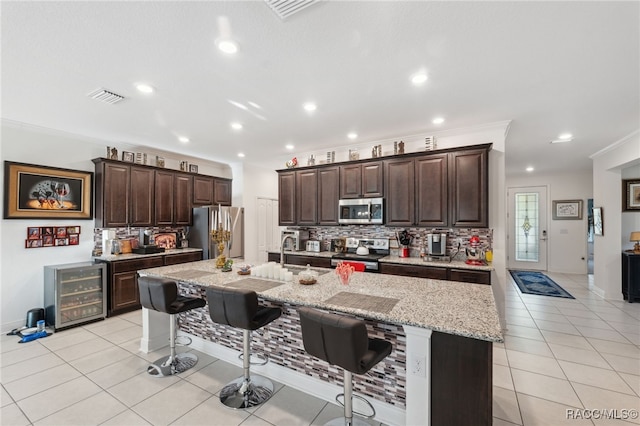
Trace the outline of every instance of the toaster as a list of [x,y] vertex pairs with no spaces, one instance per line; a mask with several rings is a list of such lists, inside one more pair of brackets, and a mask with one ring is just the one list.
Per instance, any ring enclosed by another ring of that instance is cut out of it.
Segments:
[[311,241],[311,240],[306,242],[306,251],[311,252],[319,252],[321,251],[320,246],[321,248],[321,242],[319,241]]

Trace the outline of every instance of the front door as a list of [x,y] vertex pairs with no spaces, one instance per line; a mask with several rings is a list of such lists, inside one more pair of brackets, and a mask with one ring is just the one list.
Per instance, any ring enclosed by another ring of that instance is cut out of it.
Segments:
[[547,271],[547,187],[542,186],[538,187],[515,187],[509,188],[507,193],[509,205],[508,216],[508,228],[507,232],[508,242],[508,267],[512,269],[533,270]]

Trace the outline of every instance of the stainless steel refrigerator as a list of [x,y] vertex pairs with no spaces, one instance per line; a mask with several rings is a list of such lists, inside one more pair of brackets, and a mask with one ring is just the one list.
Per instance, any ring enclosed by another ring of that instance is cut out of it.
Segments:
[[214,226],[214,217],[219,218],[219,222],[224,222],[228,219],[229,227],[231,231],[231,239],[225,246],[225,256],[232,258],[244,258],[244,208],[235,207],[215,206],[206,206],[193,208],[193,226],[189,229],[188,234],[189,247],[199,248],[203,248],[203,259],[212,259],[218,257],[218,244],[212,241],[210,233]]

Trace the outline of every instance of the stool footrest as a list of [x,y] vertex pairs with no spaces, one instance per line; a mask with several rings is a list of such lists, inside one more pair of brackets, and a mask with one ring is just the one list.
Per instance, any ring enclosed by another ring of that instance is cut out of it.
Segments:
[[[249,361],[250,365],[256,365],[260,366],[265,365],[269,362],[269,358],[267,354],[252,354],[254,353],[250,354]],[[245,354],[241,353],[237,356],[240,360],[244,360],[244,355]],[[260,361],[252,361],[252,358],[256,358]]]
[[[352,397],[357,399],[363,402],[371,409],[372,413],[370,415],[353,410],[353,413],[364,417],[370,419],[375,417],[376,413],[375,409],[371,403],[366,399],[365,398],[358,395],[353,394]],[[341,397],[344,398],[344,394],[342,393],[337,395],[336,395],[335,399],[338,404],[343,407],[344,407],[344,402],[340,400]]]

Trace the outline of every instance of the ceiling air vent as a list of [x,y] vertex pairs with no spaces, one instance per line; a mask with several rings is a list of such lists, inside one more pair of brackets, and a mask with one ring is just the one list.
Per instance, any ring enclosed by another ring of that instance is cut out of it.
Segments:
[[264,0],[274,12],[283,20],[300,11],[318,2],[320,0]]
[[119,95],[115,93],[102,88],[99,88],[86,95],[92,99],[93,99],[111,104],[114,104],[124,100],[124,96]]

